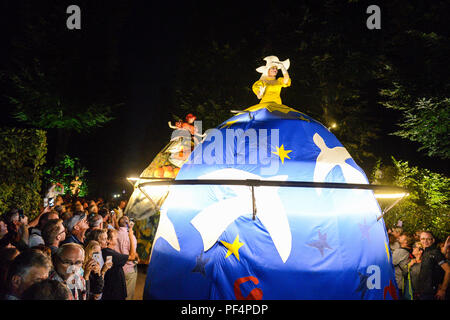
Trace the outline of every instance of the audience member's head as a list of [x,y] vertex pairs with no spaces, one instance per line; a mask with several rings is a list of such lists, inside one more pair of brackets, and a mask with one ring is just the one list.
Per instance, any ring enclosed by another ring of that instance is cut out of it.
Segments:
[[65,225],[69,234],[71,234],[75,235],[79,237],[84,236],[85,231],[89,228],[89,226],[87,222],[87,218],[85,214],[81,213],[82,214],[76,214],[72,216],[72,217],[65,221]]
[[60,220],[52,220],[47,223],[44,227],[42,231],[42,237],[46,246],[51,246],[58,247],[61,242],[65,240],[66,236],[66,231],[64,226],[63,225],[63,220],[59,219]]
[[396,227],[392,229],[392,233],[397,240],[403,232],[403,228],[399,227]]
[[393,234],[391,233],[388,234],[389,240],[389,242],[391,245],[394,244],[397,240]]
[[6,292],[3,292],[7,286],[7,276],[9,268],[12,262],[20,253],[16,248],[12,248],[6,247],[0,249],[0,294],[4,294]]
[[4,213],[3,217],[6,224],[9,224],[14,223],[14,222],[19,220],[19,211],[16,209],[12,209],[5,213]]
[[94,203],[95,204],[91,204],[88,208],[88,213],[91,214],[93,213],[96,214],[98,213],[98,208],[96,204]]
[[54,269],[63,280],[68,280],[69,276],[80,271],[84,262],[84,250],[82,246],[78,244],[74,243],[67,243],[59,247],[53,257],[53,261]]
[[51,220],[55,220],[59,219],[59,215],[55,210],[51,210],[50,212],[43,213],[40,217],[39,219],[38,226],[40,230],[42,230],[46,223]]
[[425,249],[433,245],[435,240],[433,235],[431,231],[423,231],[420,235],[420,241]]
[[55,206],[61,206],[64,202],[64,201],[61,195],[57,195],[59,196],[56,196],[55,201]]
[[118,205],[118,209],[119,208],[123,210],[126,206],[127,202],[125,200],[121,200]]
[[90,240],[85,247],[85,257],[84,264],[86,264],[87,263],[89,259],[91,259],[94,253],[101,254],[101,248],[99,242],[98,242],[94,240]]
[[129,220],[127,216],[123,216],[119,219],[118,223],[120,228],[121,227],[127,227],[129,223]]
[[0,239],[1,239],[8,233],[8,229],[7,224],[3,219],[0,219]]
[[403,234],[398,237],[398,241],[401,247],[406,248],[410,247],[411,241],[410,237],[406,234]]
[[72,214],[71,210],[69,210],[63,213],[62,214],[60,217],[63,221],[67,221],[69,219],[73,216],[73,212]]
[[90,229],[102,229],[103,227],[103,219],[101,215],[93,213],[95,214],[90,214],[88,220]]
[[84,208],[80,201],[77,201],[74,206],[74,210],[75,212],[79,211],[84,212]]
[[109,229],[107,232],[107,247],[113,249],[116,247],[117,243],[117,237],[118,235],[117,230],[113,229]]
[[107,231],[104,229],[95,229],[91,231],[86,235],[86,237],[85,242],[88,243],[93,240],[97,241],[100,245],[102,249],[106,248],[108,244],[107,241]]
[[103,218],[103,225],[104,227],[108,225],[111,221],[111,217],[110,210],[106,207],[99,210],[99,216],[100,214]]
[[424,231],[420,230],[418,230],[414,233],[413,238],[414,236],[414,241],[416,242],[420,242],[420,234]]
[[61,216],[65,211],[66,213],[65,206],[61,204],[62,205],[57,205],[52,209],[58,213],[59,217],[61,217]]
[[424,250],[423,246],[421,242],[415,242],[412,247],[412,253],[415,258],[420,260],[422,256]]
[[17,256],[11,264],[8,272],[7,281],[8,294],[17,298],[21,298],[22,293],[33,284],[39,281],[47,279],[52,266],[50,258],[38,250],[28,249]]
[[32,247],[31,249],[39,251],[43,253],[49,257],[50,259],[51,257],[51,249],[43,244],[39,244],[37,245]]
[[36,282],[23,292],[22,299],[25,300],[70,300],[71,293],[67,286],[61,282],[54,280],[47,279],[42,281]]

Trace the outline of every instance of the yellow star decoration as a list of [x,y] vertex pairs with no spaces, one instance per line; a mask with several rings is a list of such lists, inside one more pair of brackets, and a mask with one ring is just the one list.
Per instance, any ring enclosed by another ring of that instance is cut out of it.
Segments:
[[231,125],[235,124],[238,120],[239,119],[231,121],[226,122],[223,126],[220,127],[220,129],[227,127],[231,127]]
[[292,152],[292,150],[286,150],[284,149],[284,145],[281,145],[281,147],[277,147],[276,146],[277,150],[276,152],[272,152],[280,157],[282,163],[284,164],[284,159],[286,158],[290,159],[290,156],[289,158],[288,153]]
[[388,263],[390,260],[390,256],[388,246],[385,241],[385,247],[388,259]]
[[225,258],[228,258],[233,253],[240,262],[239,253],[239,248],[244,245],[244,243],[240,243],[239,240],[239,235],[237,235],[233,243],[232,244],[222,241],[221,242],[228,250],[226,255]]

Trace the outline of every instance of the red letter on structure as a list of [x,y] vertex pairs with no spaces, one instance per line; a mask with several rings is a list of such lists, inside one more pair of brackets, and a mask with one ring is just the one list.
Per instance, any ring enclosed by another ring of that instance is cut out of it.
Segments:
[[263,295],[263,291],[259,288],[255,288],[251,290],[248,296],[244,297],[240,289],[240,285],[248,281],[252,281],[256,286],[259,282],[259,281],[256,277],[250,276],[246,277],[243,277],[236,280],[234,284],[234,290],[235,296],[237,300],[262,300]]

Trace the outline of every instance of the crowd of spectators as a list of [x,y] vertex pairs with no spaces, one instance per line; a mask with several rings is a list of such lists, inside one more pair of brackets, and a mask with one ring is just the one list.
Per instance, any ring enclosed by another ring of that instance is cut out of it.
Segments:
[[443,242],[436,243],[436,239],[431,231],[419,230],[412,234],[405,233],[401,227],[397,227],[388,230],[391,255],[395,271],[395,278],[398,286],[401,299],[408,300],[448,300],[450,295],[449,289],[450,275],[449,257],[450,253],[450,236]]
[[[127,202],[123,200],[114,206],[100,199],[87,201],[82,199],[68,201],[59,196],[55,200],[54,206],[44,208],[36,218],[30,221],[22,211],[14,209],[0,216],[0,298],[6,300],[118,300],[133,299],[137,277],[137,263],[139,258],[136,252],[136,238],[133,232],[134,222],[123,213]],[[437,243],[433,234],[429,231],[418,231],[413,234],[406,234],[401,227],[388,230],[391,255],[395,271],[395,277],[401,299],[416,300],[449,299],[450,268],[448,262],[450,251],[450,236],[443,242]]]
[[114,206],[100,198],[96,201],[80,199],[70,201],[58,195],[52,207],[46,207],[32,222],[22,211],[15,209],[0,216],[0,295],[2,300],[118,300],[133,299],[136,284],[138,256],[136,252],[136,238],[133,232],[134,222],[123,213],[127,202],[123,200]]

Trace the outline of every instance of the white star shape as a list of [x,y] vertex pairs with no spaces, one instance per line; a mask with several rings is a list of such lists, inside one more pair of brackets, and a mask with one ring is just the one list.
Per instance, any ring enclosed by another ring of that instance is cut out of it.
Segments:
[[[246,186],[223,186],[222,188],[229,188],[236,196],[231,196],[222,194],[222,198],[215,203],[207,207],[201,211],[191,220],[191,224],[196,228],[201,235],[205,251],[211,248],[218,240],[220,236],[232,222],[241,216],[246,215],[252,215],[253,210],[251,189]],[[290,228],[285,210],[278,193],[279,187],[255,187],[255,200],[257,211],[257,216],[268,232],[283,262],[286,262],[290,254],[292,245],[292,237]],[[228,168],[215,171],[198,178],[201,179],[250,179],[263,180],[260,176],[241,170]],[[283,181],[287,180],[287,175],[275,176],[265,180],[279,180]],[[218,187],[215,191],[216,196],[220,197],[220,192]]]
[[157,239],[162,238],[166,240],[175,250],[180,251],[180,247],[177,235],[176,234],[174,226],[172,222],[168,217],[167,212],[167,208],[166,206],[161,210],[160,215],[160,219],[156,234],[155,233],[154,243],[156,243]]

